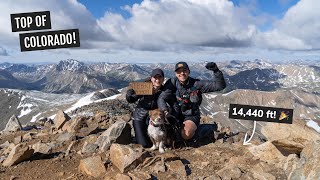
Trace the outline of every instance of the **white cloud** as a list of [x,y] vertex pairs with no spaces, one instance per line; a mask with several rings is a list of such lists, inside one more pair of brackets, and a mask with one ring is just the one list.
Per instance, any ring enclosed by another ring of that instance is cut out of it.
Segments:
[[268,32],[264,33],[260,33],[257,37],[256,42],[258,46],[263,47],[274,49],[299,50],[316,50],[320,48],[320,35],[319,31],[320,27],[320,0],[302,0],[288,10],[283,18],[274,24],[275,28]]
[[256,32],[256,27],[248,22],[247,14],[236,14],[239,12],[231,1],[223,0],[206,0],[202,1],[190,0],[168,0],[154,1],[146,0],[139,4],[135,4],[131,7],[125,7],[131,13],[132,17],[125,19],[121,15],[107,12],[103,18],[99,19],[99,24],[103,29],[111,34],[115,40],[134,49],[143,50],[159,51],[166,50],[174,50],[187,47],[194,46],[225,47],[245,47],[250,46],[252,37]]

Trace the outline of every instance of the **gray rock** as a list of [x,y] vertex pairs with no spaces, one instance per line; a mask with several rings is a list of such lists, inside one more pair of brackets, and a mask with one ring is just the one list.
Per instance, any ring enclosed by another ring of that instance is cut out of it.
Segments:
[[60,134],[58,138],[55,140],[59,142],[64,142],[69,141],[76,140],[76,136],[72,133],[71,133],[65,132],[67,133]]
[[96,144],[85,142],[81,151],[83,153],[94,153],[98,147],[98,145]]
[[22,128],[21,124],[19,120],[16,115],[13,115],[9,120],[7,124],[6,125],[5,129],[2,131],[6,133],[7,132],[13,132],[20,131]]
[[105,152],[109,149],[112,143],[127,144],[129,144],[131,141],[131,126],[124,121],[120,120],[116,122],[100,135],[97,140],[95,144],[97,144],[99,147],[100,151]]

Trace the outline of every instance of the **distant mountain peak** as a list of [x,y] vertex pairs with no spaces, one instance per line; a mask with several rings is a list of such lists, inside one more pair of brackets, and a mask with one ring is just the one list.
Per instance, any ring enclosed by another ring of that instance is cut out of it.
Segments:
[[61,60],[56,67],[56,70],[60,71],[64,71],[81,72],[88,71],[89,69],[89,67],[84,63],[77,60],[72,59],[68,59],[66,60]]

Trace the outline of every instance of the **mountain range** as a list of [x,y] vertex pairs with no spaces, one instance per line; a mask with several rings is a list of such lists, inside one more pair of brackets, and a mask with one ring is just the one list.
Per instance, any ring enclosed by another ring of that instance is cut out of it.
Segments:
[[[139,64],[117,63],[94,63],[88,64],[72,59],[67,60],[63,60],[56,64],[35,65],[17,64],[4,63],[0,64],[0,88],[6,88],[30,90],[35,90],[50,93],[86,93],[107,88],[115,88],[119,89],[128,86],[129,82],[134,81],[141,81],[148,77],[153,68],[159,68],[163,69],[167,78],[173,77],[174,64],[166,64],[162,63],[156,64]],[[237,89],[247,89],[267,91],[281,89],[287,89],[298,88],[309,92],[320,93],[320,67],[319,63],[311,65],[305,64],[273,64],[262,60],[246,61],[233,60],[229,62],[221,62],[217,63],[219,68],[223,71],[228,84],[224,92],[228,92]],[[199,63],[189,63],[191,71],[191,76],[201,79],[212,79],[212,73],[205,69],[205,62]]]

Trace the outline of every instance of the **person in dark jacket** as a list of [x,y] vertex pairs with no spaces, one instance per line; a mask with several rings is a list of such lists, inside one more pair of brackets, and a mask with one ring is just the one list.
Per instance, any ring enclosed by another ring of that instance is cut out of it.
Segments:
[[169,108],[166,103],[172,98],[172,94],[176,96],[177,100],[176,104],[174,106],[180,114],[177,118],[180,122],[182,124],[181,135],[183,139],[188,140],[192,138],[195,134],[196,130],[200,123],[200,107],[202,100],[202,93],[212,92],[217,91],[223,90],[226,86],[225,80],[222,72],[217,67],[216,63],[211,62],[206,65],[206,69],[213,71],[215,79],[210,81],[206,80],[201,80],[189,77],[190,71],[188,64],[185,62],[178,62],[175,67],[175,73],[176,77],[168,80],[165,84],[162,92],[159,97],[158,101],[158,105],[161,110],[168,114]]
[[151,147],[152,144],[148,136],[147,131],[147,121],[149,110],[153,110],[158,108],[157,101],[158,98],[161,92],[163,86],[162,85],[164,81],[164,74],[162,70],[160,69],[154,69],[151,73],[150,81],[152,82],[153,86],[153,95],[136,95],[134,90],[133,89],[129,89],[127,90],[126,99],[129,103],[134,103],[138,101],[137,105],[133,113],[133,125],[135,133],[135,137],[138,144],[141,144],[143,147],[148,148],[146,147]]

